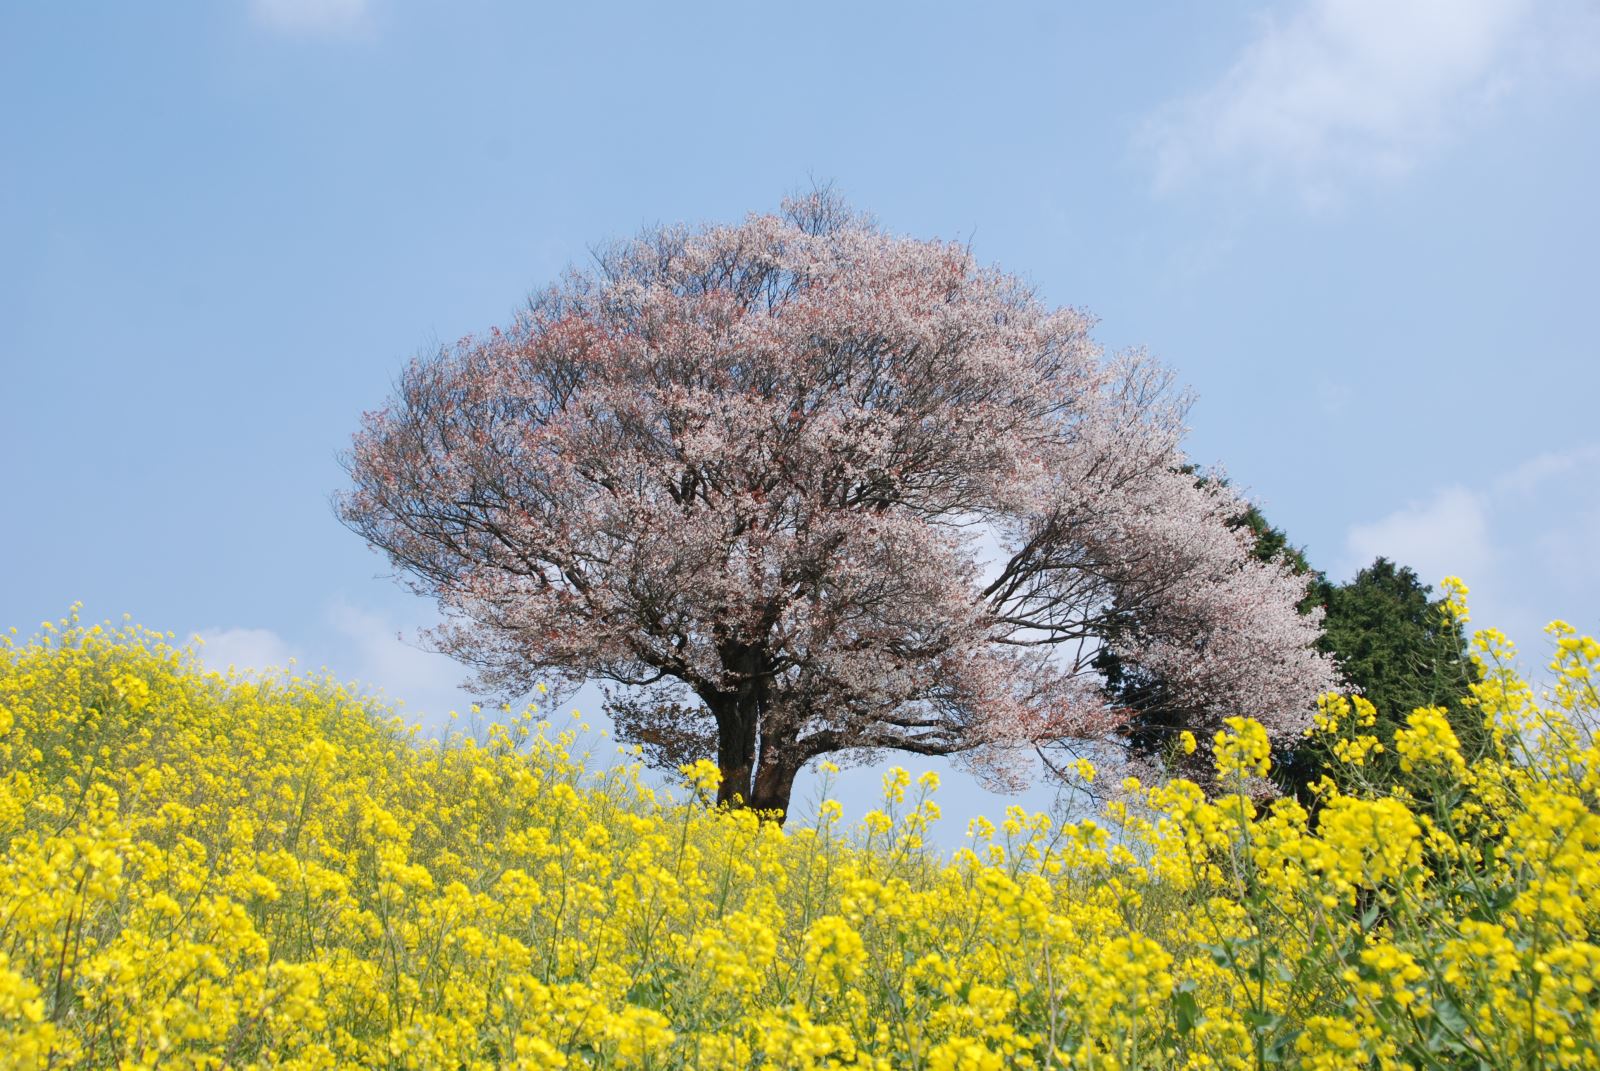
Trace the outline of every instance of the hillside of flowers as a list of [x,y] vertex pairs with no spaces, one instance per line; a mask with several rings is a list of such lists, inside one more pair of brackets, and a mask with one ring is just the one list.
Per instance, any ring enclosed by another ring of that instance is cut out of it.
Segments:
[[[1482,754],[1465,754],[1442,710],[1417,709],[1389,740],[1370,735],[1375,711],[1361,698],[1324,697],[1315,729],[1344,764],[1307,801],[1268,797],[1269,738],[1257,723],[1235,718],[1217,740],[1218,794],[1181,780],[1147,788],[1129,781],[1098,820],[1065,825],[1015,809],[996,824],[974,821],[966,850],[943,856],[923,843],[938,815],[935,778],[891,773],[881,809],[850,830],[830,803],[810,826],[715,808],[716,766],[691,765],[675,793],[652,789],[626,757],[602,769],[572,757],[573,736],[551,730],[533,707],[476,738],[429,743],[386,710],[326,679],[250,680],[205,672],[193,654],[138,628],[85,627],[72,620],[0,647],[0,1066],[11,1068],[877,1068],[982,1071],[1004,1068],[1600,1068],[1600,756],[1593,735],[1600,643],[1553,624],[1549,673],[1528,684],[1506,637],[1484,630],[1473,644],[1484,674],[1471,699],[1491,730]],[[1376,788],[1361,773],[1377,747],[1399,756],[1402,778]]]

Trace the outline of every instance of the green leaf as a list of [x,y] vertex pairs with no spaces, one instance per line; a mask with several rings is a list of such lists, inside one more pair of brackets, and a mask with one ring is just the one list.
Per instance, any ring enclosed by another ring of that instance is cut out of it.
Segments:
[[1436,997],[1432,1009],[1432,1015],[1444,1026],[1458,1034],[1464,1034],[1470,1029],[1470,1025],[1460,1009],[1447,997],[1441,996]]
[[1186,989],[1180,988],[1174,991],[1171,998],[1174,1017],[1179,1034],[1186,1037],[1200,1020],[1201,1014],[1198,1005],[1192,993]]
[[1251,1009],[1244,1012],[1242,1017],[1254,1033],[1261,1035],[1272,1033],[1282,1026],[1285,1020],[1281,1014],[1264,1010]]
[[1217,965],[1230,968],[1234,963],[1234,954],[1232,948],[1225,944],[1202,944],[1197,947],[1209,954]]

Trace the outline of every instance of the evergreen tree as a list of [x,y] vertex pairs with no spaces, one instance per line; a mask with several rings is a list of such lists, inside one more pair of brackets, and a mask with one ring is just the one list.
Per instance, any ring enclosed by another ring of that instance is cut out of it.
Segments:
[[[1319,649],[1335,658],[1347,682],[1375,705],[1379,720],[1372,731],[1387,749],[1370,759],[1368,777],[1386,780],[1398,775],[1398,762],[1389,745],[1394,732],[1418,706],[1444,706],[1467,755],[1476,754],[1487,741],[1479,717],[1461,702],[1478,673],[1467,655],[1462,628],[1444,617],[1442,600],[1412,570],[1380,557],[1346,584],[1336,585],[1312,567],[1304,554],[1254,506],[1230,522],[1237,528],[1248,528],[1255,537],[1253,556],[1264,563],[1281,558],[1298,575],[1309,575],[1307,592],[1299,607],[1303,614],[1322,606],[1324,613]],[[1159,763],[1172,773],[1207,783],[1210,761],[1207,748],[1186,757],[1176,746],[1181,732],[1190,731],[1204,744],[1218,727],[1215,717],[1184,703],[1160,676],[1120,659],[1115,648],[1139,635],[1137,614],[1123,611],[1095,663],[1105,677],[1104,690],[1110,702],[1126,713],[1120,730],[1134,756]],[[1315,743],[1287,740],[1273,759],[1277,778],[1284,790],[1301,793],[1330,767]]]
[[[1368,778],[1386,780],[1398,775],[1398,761],[1390,745],[1395,730],[1404,726],[1410,713],[1420,707],[1443,707],[1468,757],[1476,755],[1488,741],[1477,711],[1461,703],[1478,674],[1466,651],[1466,639],[1460,625],[1444,616],[1442,598],[1433,598],[1431,586],[1423,584],[1413,570],[1380,557],[1345,584],[1327,587],[1321,648],[1334,656],[1348,680],[1375,706],[1378,720],[1372,731],[1387,750],[1369,758]],[[1312,743],[1285,757],[1280,777],[1286,788],[1300,788],[1320,775],[1326,763]]]

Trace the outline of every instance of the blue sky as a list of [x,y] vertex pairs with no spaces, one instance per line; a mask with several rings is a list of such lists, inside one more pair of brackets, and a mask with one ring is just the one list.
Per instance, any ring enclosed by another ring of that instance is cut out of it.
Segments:
[[[1161,4],[413,4],[379,0],[243,0],[162,4],[0,4],[0,457],[0,624],[27,631],[81,599],[85,613],[207,638],[210,661],[299,662],[383,686],[429,725],[465,702],[458,668],[399,639],[434,618],[332,514],[328,497],[344,484],[336,455],[412,353],[507,320],[526,294],[600,242],[657,222],[732,220],[824,179],[896,233],[970,240],[978,256],[1030,278],[1047,300],[1093,311],[1106,346],[1147,345],[1195,391],[1190,454],[1225,468],[1320,566],[1341,579],[1381,552],[1432,580],[1459,572],[1474,589],[1477,623],[1505,626],[1538,658],[1537,628],[1558,615],[1593,632],[1600,586],[1600,352],[1593,316],[1600,307],[1600,9],[1586,0]],[[954,818],[1003,805],[956,777],[944,796]]]

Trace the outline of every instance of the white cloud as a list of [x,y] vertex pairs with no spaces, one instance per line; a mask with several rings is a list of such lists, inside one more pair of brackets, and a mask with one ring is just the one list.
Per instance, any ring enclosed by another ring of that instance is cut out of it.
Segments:
[[1329,200],[1350,180],[1401,176],[1495,100],[1531,82],[1588,73],[1592,52],[1573,38],[1593,45],[1600,22],[1583,4],[1565,0],[1536,4],[1526,0],[1310,0],[1286,16],[1265,16],[1256,35],[1217,84],[1167,105],[1147,123],[1140,136],[1154,156],[1159,186],[1171,189],[1217,167],[1244,171],[1258,181],[1285,177],[1313,204]]
[[1353,525],[1346,536],[1347,553],[1358,568],[1380,555],[1413,568],[1425,582],[1435,583],[1446,575],[1481,576],[1492,568],[1496,554],[1489,538],[1488,503],[1485,495],[1459,486],[1445,488],[1426,500],[1414,502],[1372,523]]
[[296,657],[289,644],[273,631],[259,628],[228,628],[204,630],[196,634],[202,642],[199,652],[202,662],[210,671],[225,672],[231,667],[249,675],[260,675],[287,668]]
[[405,638],[405,631],[398,623],[380,613],[337,599],[326,610],[327,621],[346,644],[346,665],[362,683],[382,691],[387,698],[404,701],[409,710],[425,710],[436,716],[450,709],[463,709],[471,700],[459,688],[468,670],[447,656],[424,648],[419,640]]
[[350,32],[364,26],[370,14],[369,0],[250,0],[250,13],[258,24],[278,31],[316,34]]
[[[326,606],[323,621],[329,632],[309,647],[293,642],[266,628],[237,627],[205,629],[195,634],[201,642],[198,652],[205,668],[225,673],[230,667],[250,677],[268,676],[285,668],[302,673],[325,669],[341,682],[359,685],[364,692],[380,695],[388,705],[403,703],[408,717],[422,718],[430,730],[442,727],[450,710],[466,711],[473,698],[459,687],[467,674],[466,668],[446,656],[424,649],[418,642],[406,639],[400,625],[383,614],[337,599]],[[310,660],[302,654],[303,650],[315,650]]]
[[1600,603],[1600,566],[1593,549],[1600,544],[1600,444],[1538,455],[1477,486],[1451,485],[1374,521],[1353,525],[1347,532],[1342,574],[1348,576],[1380,555],[1413,568],[1424,582],[1435,584],[1446,575],[1460,575],[1473,588],[1474,623],[1501,627],[1526,647],[1537,642],[1540,630],[1551,618],[1564,617],[1582,630],[1595,630],[1594,607]]

